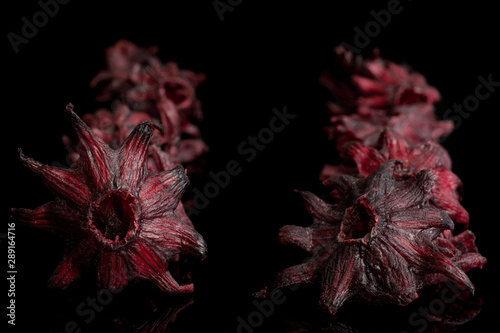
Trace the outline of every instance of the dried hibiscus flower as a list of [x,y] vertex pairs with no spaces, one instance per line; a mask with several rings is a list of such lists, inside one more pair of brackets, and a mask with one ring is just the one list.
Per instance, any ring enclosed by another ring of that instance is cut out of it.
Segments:
[[390,115],[395,107],[406,105],[421,104],[433,104],[440,100],[440,95],[437,89],[429,85],[424,76],[408,67],[381,58],[378,50],[374,50],[373,54],[368,59],[363,59],[360,55],[356,55],[342,46],[338,46],[334,50],[336,58],[334,69],[324,72],[320,80],[335,96],[338,102],[330,104],[331,111],[336,114],[346,114],[357,113],[363,116],[374,115]]
[[[92,114],[85,114],[82,118],[87,125],[105,142],[114,148],[119,147],[136,126],[145,121],[149,121],[161,124],[164,130],[159,133],[155,133],[152,138],[152,143],[168,153],[173,161],[178,164],[188,165],[197,161],[195,160],[209,149],[201,138],[198,130],[193,130],[192,134],[197,136],[185,138],[180,132],[180,128],[178,112],[172,102],[168,100],[163,100],[158,103],[158,110],[159,114],[155,117],[151,116],[148,112],[138,111],[132,111],[127,104],[120,102],[115,103],[112,111],[105,109],[100,109]],[[74,153],[75,149],[74,144],[68,139],[64,139],[65,144],[69,146],[72,153],[71,159],[74,161],[79,157]]]
[[427,104],[415,104],[395,107],[392,115],[374,115],[364,116],[357,114],[343,115],[332,115],[330,119],[331,125],[326,128],[329,137],[335,141],[339,151],[343,150],[345,145],[353,141],[359,142],[367,146],[372,146],[376,144],[381,133],[388,129],[404,137],[415,146],[430,141],[437,141],[442,137],[449,135],[453,129],[453,123],[449,121],[439,121],[435,119],[434,110],[434,106]]
[[106,61],[108,68],[102,71],[91,81],[91,85],[106,84],[102,89],[103,94],[97,99],[101,101],[114,100],[120,100],[128,103],[132,110],[139,110],[151,113],[154,117],[157,110],[157,102],[165,98],[172,101],[179,114],[181,131],[187,133],[191,133],[196,130],[191,122],[193,120],[202,120],[202,115],[200,103],[195,94],[195,88],[206,79],[203,74],[197,74],[191,71],[179,69],[177,64],[173,62],[162,63],[156,54],[158,48],[142,48],[126,40],[120,40],[114,45],[106,49]]
[[486,261],[478,252],[474,244],[474,235],[468,230],[456,236],[451,233],[454,227],[453,221],[468,226],[468,214],[459,202],[460,179],[451,170],[451,161],[446,151],[436,141],[451,132],[453,124],[436,120],[433,104],[440,99],[436,89],[427,85],[425,78],[406,67],[382,60],[378,55],[365,60],[341,48],[337,48],[338,66],[345,73],[325,74],[322,79],[335,95],[337,102],[329,105],[332,125],[328,130],[345,162],[338,166],[325,166],[321,175],[325,184],[334,188],[325,201],[308,192],[301,192],[314,223],[308,227],[290,225],[282,227],[279,239],[281,243],[298,245],[312,255],[308,262],[286,269],[279,273],[270,291],[299,283],[318,283],[321,291],[320,304],[334,315],[347,300],[361,300],[373,304],[392,302],[401,305],[406,305],[418,297],[418,293],[424,286],[438,284],[448,279],[472,293],[473,285],[465,273],[470,269],[483,266]]
[[35,209],[13,209],[13,217],[25,225],[66,234],[67,244],[65,256],[50,279],[50,286],[65,288],[89,266],[96,265],[98,284],[100,288],[115,289],[122,287],[132,278],[139,278],[151,281],[164,291],[171,293],[184,293],[193,291],[193,283],[180,285],[169,271],[169,265],[178,260],[182,254],[204,259],[206,252],[205,243],[201,235],[197,233],[180,205],[179,200],[189,181],[181,165],[169,170],[154,171],[155,167],[148,166],[148,154],[149,144],[155,128],[162,130],[159,126],[149,122],[139,124],[116,150],[104,143],[74,112],[71,104],[66,107],[79,140],[78,160],[68,170],[42,164],[20,153],[21,162],[40,176],[55,196],[55,200]]
[[389,302],[405,305],[417,298],[417,293],[423,286],[450,279],[462,288],[473,290],[473,285],[463,270],[483,266],[485,259],[476,252],[463,253],[457,250],[452,256],[453,243],[440,240],[441,231],[453,229],[453,223],[446,213],[429,203],[437,178],[436,171],[424,170],[403,179],[399,178],[401,163],[390,159],[364,179],[346,175],[329,178],[325,183],[333,187],[336,200],[332,205],[307,192],[301,192],[309,212],[313,217],[313,223],[310,227],[284,226],[280,231],[280,243],[297,245],[313,255],[306,263],[286,269],[279,274],[272,289],[280,288],[299,283],[319,283],[321,288],[321,304],[333,314],[349,299],[361,299],[373,304]]
[[336,99],[336,103],[329,103],[328,107],[331,114],[331,126],[327,128],[329,136],[335,140],[340,151],[347,142],[357,141],[369,146],[376,144],[379,135],[386,129],[390,129],[401,135],[414,144],[419,144],[430,140],[437,141],[440,137],[448,135],[453,129],[453,122],[436,120],[433,106],[440,98],[439,92],[433,87],[428,85],[425,77],[406,66],[399,65],[381,58],[377,50],[373,56],[365,59],[340,46],[335,49],[336,63],[333,69],[324,73],[320,81],[332,92]]
[[297,245],[313,256],[307,262],[284,270],[276,278],[273,286],[266,293],[297,283],[319,283],[321,294],[320,304],[333,314],[348,300],[362,300],[371,304],[390,303],[405,305],[413,301],[424,286],[433,285],[450,280],[469,292],[473,292],[473,285],[465,273],[472,268],[482,267],[487,260],[478,253],[474,243],[474,235],[468,230],[453,236],[454,221],[468,226],[468,214],[460,204],[461,180],[451,171],[451,161],[446,151],[437,142],[439,138],[452,132],[452,123],[436,120],[433,104],[440,99],[438,90],[428,85],[424,77],[408,68],[381,59],[376,52],[372,58],[364,59],[340,47],[336,51],[338,64],[334,72],[326,72],[321,79],[335,95],[337,102],[329,104],[332,125],[327,129],[344,161],[340,166],[325,165],[321,174],[324,184],[334,188],[324,200],[309,192],[300,192],[305,200],[306,207],[313,218],[313,223],[308,227],[289,225],[280,228],[280,243]]
[[434,171],[437,176],[436,184],[432,189],[432,196],[430,200],[436,207],[442,209],[451,217],[454,222],[461,223],[467,227],[469,219],[468,212],[459,204],[462,184],[459,178],[451,170],[451,160],[445,149],[437,143],[430,141],[415,147],[409,141],[392,131],[386,130],[379,137],[378,144],[373,147],[368,147],[356,141],[346,145],[342,155],[347,158],[346,163],[340,166],[334,166],[328,165],[323,168],[321,178],[325,179],[331,176],[343,174],[349,174],[361,177],[367,177],[388,160],[400,160],[402,164],[400,177],[407,177],[427,169]]
[[[152,142],[168,152],[174,161],[185,166],[191,174],[201,170],[201,156],[209,149],[202,139],[197,123],[203,119],[200,102],[196,96],[195,89],[203,81],[205,76],[188,70],[180,70],[175,62],[162,63],[157,56],[157,48],[142,48],[126,40],[120,40],[114,45],[106,49],[106,61],[108,68],[102,71],[92,80],[91,85],[102,89],[97,101],[112,101],[111,111],[103,107],[93,114],[84,115],[83,119],[104,141],[114,147],[119,146],[136,125],[145,121],[153,121],[161,124],[165,130],[160,134],[155,134]],[[74,144],[66,137],[63,142],[71,149],[70,157],[75,161],[78,157],[75,153]]]

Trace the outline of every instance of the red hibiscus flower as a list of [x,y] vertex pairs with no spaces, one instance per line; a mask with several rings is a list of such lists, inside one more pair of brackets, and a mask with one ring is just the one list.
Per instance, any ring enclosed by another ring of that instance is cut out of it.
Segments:
[[454,248],[453,241],[444,241],[440,235],[442,231],[453,229],[453,223],[446,213],[429,203],[438,177],[435,171],[424,170],[403,179],[399,176],[402,165],[396,161],[389,161],[365,178],[357,178],[346,175],[329,178],[325,183],[333,187],[334,204],[330,204],[307,192],[301,192],[308,210],[313,217],[313,223],[310,227],[284,226],[280,231],[280,243],[296,244],[311,254],[312,258],[306,263],[286,269],[275,279],[274,288],[279,288],[298,283],[318,283],[321,289],[320,303],[333,314],[349,299],[361,299],[374,304],[389,302],[405,305],[414,300],[423,286],[449,279],[461,287],[472,290],[473,286],[464,271],[473,267],[481,267],[486,260],[476,252],[450,251]]
[[331,126],[327,127],[328,135],[336,141],[340,151],[347,142],[357,141],[369,146],[375,145],[379,136],[385,129],[390,129],[404,137],[415,145],[431,140],[436,141],[441,137],[449,134],[453,128],[452,121],[436,121],[433,104],[440,100],[439,92],[435,88],[428,85],[424,77],[407,66],[402,66],[381,58],[376,50],[371,58],[364,59],[340,46],[334,50],[337,58],[334,69],[323,74],[320,81],[334,93],[337,102],[327,104],[331,114]]
[[[467,227],[469,218],[468,212],[459,204],[462,184],[459,178],[451,170],[451,160],[445,149],[437,143],[430,141],[416,147],[399,135],[391,131],[384,131],[380,136],[376,147],[369,147],[357,142],[347,145],[343,154],[349,161],[342,166],[338,167],[328,165],[324,167],[321,178],[325,179],[331,176],[347,173],[361,177],[367,177],[388,160],[399,160],[402,164],[400,177],[407,177],[427,169],[434,171],[437,175],[436,184],[432,189],[432,196],[430,200],[436,207],[442,209],[451,217],[454,222],[461,223]],[[354,166],[349,169],[346,164]]]
[[42,164],[20,153],[21,161],[40,177],[55,196],[55,200],[35,209],[13,209],[13,217],[24,224],[38,228],[65,234],[67,241],[66,254],[49,281],[52,286],[65,288],[90,266],[95,265],[98,284],[101,288],[116,289],[124,286],[131,278],[149,279],[164,291],[172,293],[184,293],[193,291],[193,284],[179,285],[169,270],[169,265],[179,259],[183,254],[204,258],[206,251],[205,243],[201,235],[197,233],[179,204],[180,198],[189,181],[182,167],[159,171],[153,169],[169,164],[160,159],[156,165],[148,167],[148,148],[154,129],[162,129],[151,122],[142,123],[135,128],[119,147],[113,149],[102,140],[73,112],[71,103],[67,109],[79,140],[79,160],[68,169],[64,169]]
[[436,121],[433,106],[428,104],[415,104],[413,105],[400,106],[394,109],[392,116],[382,115],[378,115],[362,116],[358,114],[344,115],[333,115],[330,119],[332,125],[327,127],[327,132],[330,138],[336,140],[337,150],[342,151],[345,145],[353,141],[359,142],[367,146],[374,146],[378,141],[380,134],[387,129],[391,130],[396,133],[405,138],[414,145],[418,145],[429,141],[433,141],[437,142],[441,137],[449,135],[453,129],[453,123],[450,121]]
[[338,102],[330,105],[333,114],[344,114],[357,113],[364,116],[373,115],[390,115],[395,107],[416,104],[433,104],[441,99],[438,90],[428,84],[424,76],[407,66],[403,66],[381,58],[378,50],[375,50],[370,58],[364,59],[359,55],[355,55],[341,46],[335,48],[336,61],[334,71],[325,71],[320,80],[334,95]]
[[108,68],[100,72],[91,82],[92,86],[101,88],[102,94],[98,97],[98,101],[113,101],[112,111],[100,110],[94,115],[88,115],[83,118],[95,132],[106,142],[117,145],[121,144],[126,137],[138,123],[145,121],[155,121],[161,124],[165,129],[163,133],[155,135],[153,142],[172,155],[180,163],[182,163],[192,172],[200,168],[198,158],[209,149],[202,139],[196,123],[203,119],[200,102],[196,96],[195,89],[206,77],[202,74],[196,74],[192,71],[180,69],[175,62],[162,63],[156,54],[157,48],[141,48],[127,40],[120,40],[114,45],[106,49],[106,60]]
[[[178,113],[171,100],[164,99],[158,102],[158,117],[153,117],[148,112],[142,111],[132,111],[127,104],[121,102],[115,103],[114,107],[112,112],[106,109],[100,109],[92,114],[85,114],[82,118],[93,131],[104,141],[113,147],[117,147],[124,141],[137,125],[145,121],[149,121],[161,124],[164,130],[163,132],[153,134],[152,143],[160,147],[170,155],[173,161],[179,164],[188,165],[195,162],[198,157],[209,150],[201,138],[199,138],[200,133],[196,127],[191,128],[192,137],[185,138],[180,131],[180,121]],[[65,140],[66,144],[73,150],[75,149],[70,140]],[[76,160],[77,156],[73,156],[73,160]]]

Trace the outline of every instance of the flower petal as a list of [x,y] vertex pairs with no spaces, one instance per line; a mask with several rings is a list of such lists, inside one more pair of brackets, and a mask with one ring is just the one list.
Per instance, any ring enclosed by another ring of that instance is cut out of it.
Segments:
[[419,284],[413,272],[404,258],[385,243],[388,241],[381,237],[379,242],[368,248],[363,259],[366,269],[359,271],[360,275],[360,282],[367,290],[361,293],[367,293],[366,297],[373,297],[375,300],[383,295],[392,299],[399,305],[406,305],[418,297],[417,291]]
[[386,84],[360,75],[354,74],[350,77],[353,84],[361,93],[366,94],[382,94],[386,93]]
[[327,308],[331,314],[335,314],[345,301],[352,297],[355,291],[350,288],[354,280],[356,280],[358,276],[358,272],[360,264],[359,254],[357,252],[357,248],[349,247],[344,244],[340,244],[336,249],[335,255],[330,257],[325,263],[324,272],[321,277],[322,292],[320,303]]
[[311,254],[320,244],[331,243],[335,238],[340,228],[324,227],[320,226],[314,227],[303,227],[292,225],[286,225],[281,228],[279,232],[279,237],[278,239],[281,244],[295,244]]
[[349,157],[355,162],[359,175],[366,176],[374,172],[379,166],[383,164],[386,159],[376,150],[372,148],[366,147],[359,143],[353,143],[346,148],[345,154]]
[[444,148],[438,144],[433,142],[427,142],[418,149],[414,149],[410,152],[409,156],[409,160],[412,165],[418,167],[419,170],[424,169],[431,169],[439,167],[443,167],[451,170],[451,160],[448,154]]
[[122,254],[118,252],[102,251],[100,257],[98,264],[98,272],[97,274],[98,284],[101,289],[116,290],[126,285],[128,278],[128,267],[124,259]]
[[414,176],[404,181],[399,182],[391,193],[385,197],[385,202],[391,211],[398,211],[418,206],[422,206],[427,202],[431,195],[431,191],[436,182],[437,177],[435,172],[428,170],[423,170]]
[[[392,193],[393,193],[397,184],[393,174],[393,171],[396,165],[400,165],[399,161],[389,160],[382,165],[378,167],[376,171],[371,174],[365,179],[365,183],[371,184],[370,186],[370,190],[367,194],[367,198],[371,200],[378,200],[375,198],[386,198]],[[364,194],[357,189],[355,189],[352,191],[355,196],[353,202],[359,197]]]
[[148,219],[159,217],[176,208],[181,196],[189,182],[182,166],[178,166],[173,169],[149,175],[145,180],[139,191],[139,196],[142,201],[142,212],[143,218]]
[[41,176],[42,179],[48,188],[58,197],[77,207],[81,206],[86,207],[92,196],[91,192],[84,182],[82,182],[77,172],[73,169],[67,169],[46,165],[24,155],[20,149],[19,152],[19,156],[21,161],[31,170]]
[[87,126],[73,111],[73,105],[69,104],[66,108],[66,112],[69,114],[74,129],[79,139],[79,148],[78,152],[80,156],[80,161],[83,175],[86,175],[90,183],[94,185],[96,190],[100,191],[107,187],[111,180],[112,175],[110,173],[110,156],[112,153],[112,149]]
[[343,216],[336,214],[332,206],[319,198],[311,192],[306,191],[302,191],[294,190],[301,195],[304,200],[304,204],[309,213],[320,223],[324,223],[328,224],[335,225],[339,224]]
[[391,159],[398,160],[402,162],[406,165],[409,161],[408,151],[410,147],[407,141],[400,136],[394,132],[389,130],[385,130],[381,135],[379,140],[379,144],[381,147],[381,152],[387,159]]
[[165,129],[164,136],[166,136],[169,143],[173,142],[174,139],[179,135],[180,125],[179,113],[176,108],[172,101],[168,99],[163,98],[157,102],[157,106],[160,117],[161,123],[164,129]]
[[172,254],[184,253],[188,253],[205,259],[207,250],[205,241],[201,235],[195,231],[193,227],[183,222],[172,212],[171,212],[161,217],[150,220],[143,220],[142,224],[141,237],[160,245],[164,252]]
[[460,198],[458,191],[462,186],[461,180],[452,172],[444,167],[439,167],[433,170],[437,173],[437,184],[432,190],[432,203],[437,207],[446,211],[451,218],[457,223],[461,223],[466,227],[468,226],[469,216],[468,212],[463,208],[459,202]]
[[49,287],[56,287],[62,289],[66,289],[70,283],[80,276],[83,267],[90,261],[91,257],[88,250],[89,246],[89,242],[82,241],[74,248],[65,254],[62,261],[58,265],[49,281]]
[[438,209],[430,207],[417,207],[415,208],[411,208],[395,212],[391,214],[391,228],[403,229],[403,230],[407,229],[422,230],[430,228],[453,229],[453,223],[446,213]]
[[153,128],[162,129],[158,125],[151,122],[146,122],[136,126],[119,149],[120,171],[120,182],[121,186],[125,186],[131,188],[135,188],[146,174],[147,170],[147,165],[146,161],[148,150],[150,140],[153,134]]
[[328,251],[318,251],[311,257],[307,259],[304,263],[290,267],[280,272],[276,277],[274,281],[273,286],[271,290],[280,289],[289,286],[302,283],[312,283],[316,280],[317,276],[316,272],[319,266],[327,259],[329,254]]
[[193,284],[179,285],[168,271],[166,267],[167,264],[162,260],[152,248],[151,245],[140,242],[135,242],[130,248],[129,259],[137,275],[145,279],[147,279],[153,282],[161,289],[166,292],[177,294],[182,293],[189,293],[193,291]]
[[[440,273],[447,277],[462,287],[473,290],[474,286],[465,273],[452,262],[452,260],[443,255],[429,239],[436,238],[439,234],[439,230],[434,230],[431,228],[421,232],[415,237],[409,237],[396,234],[392,234],[393,241],[389,244],[408,261],[409,265],[416,267],[423,272],[429,273]],[[429,236],[430,232],[434,235]]]
[[12,209],[12,217],[22,224],[53,232],[60,232],[73,234],[82,233],[81,227],[79,224],[79,217],[75,211],[64,202],[61,200],[56,200],[43,205],[33,210],[27,209]]

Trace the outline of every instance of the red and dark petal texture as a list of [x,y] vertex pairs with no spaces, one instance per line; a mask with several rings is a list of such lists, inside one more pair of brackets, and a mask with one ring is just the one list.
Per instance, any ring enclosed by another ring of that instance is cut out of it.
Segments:
[[430,203],[438,177],[435,170],[422,170],[404,177],[398,177],[398,170],[402,168],[401,161],[388,160],[365,178],[361,178],[345,175],[326,179],[325,184],[332,187],[337,199],[329,203],[308,192],[301,192],[307,209],[314,219],[312,225],[304,227],[290,225],[282,227],[279,239],[282,244],[296,244],[313,256],[307,262],[284,270],[277,277],[271,290],[299,283],[317,283],[321,290],[320,304],[333,314],[346,302],[352,299],[360,299],[373,304],[391,302],[401,305],[406,305],[418,297],[418,291],[428,284],[451,280],[463,289],[473,290],[473,285],[465,273],[469,269],[482,266],[486,260],[478,254],[469,233],[456,239],[442,236],[443,231],[453,229],[454,224],[446,213]]
[[[487,260],[478,253],[474,244],[475,236],[468,230],[453,235],[454,222],[460,223],[467,228],[469,220],[467,212],[460,204],[461,181],[451,170],[450,155],[437,143],[441,137],[449,134],[453,127],[451,121],[437,121],[434,112],[434,105],[440,98],[437,90],[428,85],[424,77],[409,68],[381,59],[377,51],[370,57],[365,59],[340,47],[335,50],[337,61],[332,71],[326,72],[320,80],[334,93],[337,102],[328,104],[331,115],[331,126],[326,128],[343,161],[339,166],[326,165],[320,178],[333,189],[322,199],[309,192],[301,192],[307,209],[313,218],[313,223],[307,227],[288,225],[281,228],[279,238],[280,243],[297,245],[312,255],[308,261],[281,271],[266,294],[293,284],[309,283],[318,285],[321,293],[320,304],[334,315],[346,301],[359,300],[372,304],[389,303],[405,305],[415,300],[423,287],[451,281],[470,295],[474,288],[466,273],[470,269],[482,267]],[[473,317],[478,312],[473,310],[467,318]]]
[[20,153],[21,161],[41,178],[55,196],[55,200],[36,209],[13,209],[13,217],[23,224],[63,234],[68,244],[64,257],[49,282],[52,286],[65,288],[93,264],[97,272],[97,282],[100,288],[116,289],[126,285],[128,281],[134,278],[146,279],[156,284],[161,290],[171,293],[185,293],[193,290],[193,284],[180,285],[169,272],[169,265],[182,254],[203,259],[206,254],[206,245],[201,235],[196,232],[180,204],[180,198],[189,182],[182,166],[171,167],[168,163],[157,163],[155,168],[148,164],[150,143],[154,130],[162,128],[151,121],[139,124],[116,149],[111,148],[72,111],[73,105],[68,105],[67,110],[79,141],[78,160],[68,170],[40,163]]
[[386,129],[379,137],[378,142],[374,147],[366,146],[358,142],[353,142],[345,147],[341,155],[345,158],[343,166],[327,166],[322,170],[321,178],[325,179],[331,176],[345,174],[349,174],[360,177],[367,177],[379,167],[389,160],[397,160],[401,162],[401,167],[398,171],[398,176],[404,178],[415,174],[423,170],[432,170],[436,175],[436,183],[432,190],[432,195],[430,201],[434,206],[443,210],[450,216],[455,223],[460,223],[467,227],[469,219],[468,213],[460,204],[462,184],[459,178],[451,171],[451,160],[446,150],[437,143],[432,141],[416,146],[395,132]]
[[[165,129],[161,132],[155,132],[151,140],[152,144],[159,147],[170,155],[171,159],[178,164],[187,165],[190,170],[197,168],[190,164],[196,164],[199,158],[208,151],[208,147],[201,138],[197,127],[193,126],[190,130],[192,135],[188,135],[181,132],[181,126],[178,111],[175,106],[170,100],[162,99],[157,103],[158,107],[158,113],[156,117],[151,116],[147,111],[132,111],[129,106],[121,102],[115,103],[113,111],[101,109],[92,114],[85,114],[82,118],[85,122],[101,139],[112,147],[117,147],[124,142],[124,141],[137,125],[148,121],[160,124]],[[75,151],[76,147],[67,137],[64,142],[70,148],[72,159],[74,162],[78,157]]]
[[326,128],[330,138],[336,141],[337,148],[340,152],[352,141],[359,142],[367,146],[374,146],[378,141],[380,134],[386,130],[390,130],[400,135],[409,141],[414,145],[418,145],[430,141],[438,142],[439,139],[450,134],[453,129],[453,123],[450,121],[437,121],[434,114],[434,108],[431,104],[417,104],[400,106],[394,109],[392,115],[370,115],[364,116],[356,113],[350,114],[333,115],[330,119],[332,124]]
[[440,100],[440,95],[437,89],[429,85],[423,75],[406,66],[397,64],[381,58],[378,50],[375,50],[371,56],[365,59],[360,55],[356,55],[342,46],[337,46],[335,50],[335,61],[332,69],[324,72],[320,80],[336,96],[337,102],[332,108],[343,113],[357,113],[363,116],[376,115],[391,115],[395,107],[416,104],[434,104]]
[[483,307],[483,303],[482,298],[473,294],[470,290],[462,289],[448,281],[437,283],[432,290],[434,299],[445,299],[450,301],[448,302],[443,302],[443,307],[442,311],[429,311],[429,332],[448,332],[455,331],[457,327],[468,322],[477,316],[481,311]]
[[416,145],[432,140],[436,142],[440,138],[449,134],[454,127],[451,121],[438,121],[434,114],[434,104],[440,100],[439,92],[433,87],[428,85],[424,76],[414,71],[410,67],[396,64],[381,58],[376,49],[371,57],[364,58],[340,46],[335,49],[336,59],[332,69],[323,74],[320,81],[333,92],[336,102],[328,102],[328,108],[331,114],[331,126],[326,127],[330,137],[335,140],[339,151],[343,150],[345,145],[352,141],[360,142],[369,146],[375,145],[379,136],[384,130],[389,129],[399,134]]
[[189,70],[180,69],[175,62],[164,63],[157,57],[157,47],[143,48],[125,40],[120,40],[114,45],[107,48],[105,57],[108,68],[100,72],[91,82],[91,86],[96,86],[104,84],[99,100],[125,100],[133,110],[139,109],[146,109],[154,115],[156,102],[163,98],[171,100],[182,117],[186,120],[186,127],[190,120],[202,120],[200,105],[195,93],[196,87],[205,80],[205,75],[195,73]]
[[[104,110],[99,110],[94,114],[84,116],[85,122],[106,142],[113,146],[119,146],[123,141],[138,124],[145,121],[153,121],[161,124],[165,130],[160,134],[156,133],[153,138],[153,142],[167,152],[179,163],[183,164],[191,173],[201,171],[202,155],[209,150],[202,138],[197,124],[203,120],[200,100],[196,97],[196,87],[205,80],[204,74],[198,74],[188,70],[180,69],[175,62],[164,63],[157,57],[157,48],[143,48],[125,40],[120,40],[114,45],[106,49],[106,60],[108,68],[102,71],[92,80],[91,85],[100,88],[102,93],[97,100],[104,101],[113,101],[112,111]],[[77,158],[72,151],[72,159]],[[71,146],[70,142],[66,140],[67,145]]]
[[119,86],[125,81],[129,80],[133,82],[147,82],[147,71],[154,72],[162,65],[156,55],[158,51],[157,47],[142,48],[126,40],[119,40],[116,44],[105,49],[105,58],[108,68],[102,71],[93,78],[91,85],[95,86],[102,81],[109,81],[110,90]]

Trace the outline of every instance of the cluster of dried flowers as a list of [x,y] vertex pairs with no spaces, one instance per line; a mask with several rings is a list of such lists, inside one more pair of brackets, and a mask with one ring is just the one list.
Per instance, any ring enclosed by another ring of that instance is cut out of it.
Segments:
[[49,281],[52,286],[65,288],[91,266],[95,268],[99,287],[113,290],[123,287],[133,278],[150,280],[165,292],[184,293],[193,291],[193,283],[180,284],[169,267],[186,259],[185,255],[203,259],[207,253],[204,238],[196,232],[180,201],[181,196],[189,182],[183,165],[196,165],[197,158],[207,149],[193,120],[201,120],[200,104],[194,90],[204,77],[187,70],[180,70],[175,63],[163,64],[156,55],[156,48],[141,48],[123,39],[105,51],[108,67],[94,78],[92,85],[103,85],[99,99],[113,101],[113,110],[101,109],[80,119],[73,111],[73,104],[66,107],[77,138],[76,144],[66,136],[62,140],[70,149],[71,166],[67,169],[42,164],[20,153],[21,161],[30,169],[39,175],[55,196],[55,200],[35,209],[13,209],[13,217],[25,225],[64,234],[66,242],[66,254]]
[[311,259],[305,263],[291,267],[279,273],[269,291],[300,283],[317,283],[321,290],[320,304],[333,315],[346,302],[359,299],[372,304],[393,303],[405,305],[415,300],[423,287],[450,280],[463,289],[472,291],[474,287],[466,273],[470,269],[483,266],[486,261],[478,252],[474,244],[475,236],[468,229],[456,235],[451,232],[457,222],[467,229],[469,220],[468,213],[460,204],[461,181],[451,170],[451,162],[446,150],[437,142],[440,137],[449,134],[453,123],[435,120],[434,105],[440,98],[438,91],[426,83],[425,77],[405,66],[381,59],[376,51],[368,60],[339,47],[335,49],[337,62],[335,71],[323,74],[321,81],[333,92],[337,103],[330,103],[331,121],[328,133],[335,141],[343,162],[340,166],[326,165],[320,174],[323,181],[331,190],[326,198],[320,198],[311,192],[300,192],[314,223],[307,227],[288,225],[281,228],[279,238],[281,244],[295,244],[311,254]]
[[[195,88],[206,79],[203,74],[197,74],[189,70],[179,69],[175,62],[162,63],[157,56],[157,47],[141,48],[126,40],[121,40],[106,50],[106,61],[108,68],[97,74],[91,82],[91,86],[100,88],[101,93],[96,99],[100,101],[113,101],[111,110],[104,108],[98,110],[94,113],[84,115],[83,120],[102,140],[114,148],[122,144],[134,128],[142,122],[149,121],[161,124],[165,131],[153,134],[152,143],[162,151],[166,152],[174,164],[181,164],[191,172],[198,171],[199,157],[209,149],[202,139],[196,123],[203,119],[200,100],[196,97]],[[64,142],[72,148],[71,141],[66,138]],[[78,156],[75,152],[72,157],[73,162]]]
[[[336,71],[325,73],[321,80],[336,96],[336,102],[328,105],[332,115],[328,132],[344,160],[341,165],[324,167],[320,176],[331,190],[325,199],[308,192],[300,192],[314,223],[307,227],[288,225],[280,228],[280,243],[297,245],[312,255],[311,260],[280,272],[269,291],[299,283],[318,283],[321,289],[321,304],[333,315],[346,301],[358,299],[375,304],[392,302],[403,306],[415,300],[423,287],[450,280],[460,287],[471,292],[475,288],[465,272],[484,265],[487,260],[476,251],[474,234],[468,230],[469,215],[460,204],[461,181],[451,170],[450,157],[437,140],[451,132],[453,123],[435,120],[434,105],[440,98],[438,91],[427,84],[423,76],[406,67],[381,59],[376,51],[370,59],[364,59],[340,47],[336,49],[337,62]],[[143,49],[127,41],[120,41],[106,51],[108,67],[94,78],[92,85],[102,87],[100,101],[114,101],[111,110],[101,109],[80,119],[70,103],[66,108],[78,140],[76,144],[66,136],[63,141],[71,150],[72,166],[67,169],[42,164],[20,153],[20,159],[28,168],[39,175],[55,196],[55,200],[35,209],[13,209],[13,217],[25,225],[65,234],[67,243],[66,252],[50,281],[51,285],[65,288],[89,267],[95,267],[99,288],[119,289],[135,278],[150,280],[164,291],[172,293],[192,292],[193,284],[179,284],[168,267],[184,255],[205,258],[206,244],[187,216],[180,199],[188,183],[184,166],[195,166],[198,159],[207,149],[195,124],[202,116],[195,89],[204,77],[187,70],[180,70],[175,63],[163,64],[156,55],[156,48]],[[458,234],[452,232],[457,222],[465,231]]]

